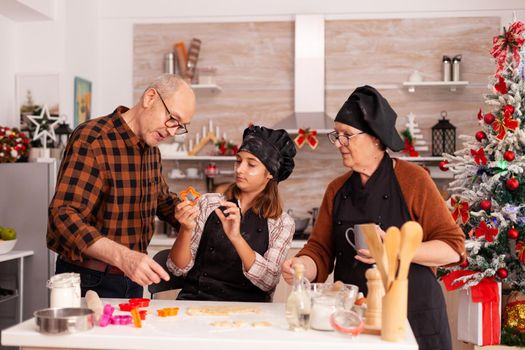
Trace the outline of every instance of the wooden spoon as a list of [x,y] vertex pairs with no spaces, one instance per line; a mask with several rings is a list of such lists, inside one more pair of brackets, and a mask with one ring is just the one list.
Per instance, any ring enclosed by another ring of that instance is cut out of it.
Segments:
[[417,248],[421,245],[423,234],[423,230],[419,223],[412,221],[407,221],[401,228],[401,240],[399,254],[400,262],[397,280],[403,280],[407,279],[409,270],[410,264]]
[[381,274],[382,280],[386,292],[387,284],[387,269],[386,265],[387,263],[381,239],[376,229],[376,224],[360,224],[359,227],[364,235],[367,244],[371,255],[375,260],[377,268]]
[[387,283],[386,287],[388,292],[397,272],[398,262],[398,255],[400,246],[401,238],[401,234],[400,230],[396,227],[390,227],[386,232],[384,239],[384,246],[388,263]]

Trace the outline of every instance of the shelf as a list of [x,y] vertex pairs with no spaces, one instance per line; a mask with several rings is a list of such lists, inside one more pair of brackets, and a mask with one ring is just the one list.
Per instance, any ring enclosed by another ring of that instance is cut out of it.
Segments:
[[[334,131],[334,129],[315,129],[317,133],[317,135],[324,135]],[[299,131],[299,129],[285,129],[286,132],[291,135],[297,135]]]
[[[361,86],[366,85],[366,83],[364,82],[360,84],[335,84],[325,85],[325,90],[332,91],[341,91],[341,90],[350,92]],[[390,84],[387,83],[383,84],[376,84],[372,85],[378,90],[391,90],[400,88],[400,84]]]
[[444,158],[442,157],[427,156],[425,157],[409,157],[403,156],[397,157],[393,156],[396,158],[402,160],[413,162],[439,162],[444,160]]
[[166,155],[166,156],[161,154],[162,161],[163,160],[186,160],[193,161],[191,160],[197,161],[201,160],[216,161],[235,161],[237,157],[233,156],[199,156],[177,155]]
[[[0,288],[0,303],[6,302],[7,301],[12,300],[18,297],[18,292],[15,290],[9,290],[2,288]],[[8,292],[13,294],[5,294],[2,292]]]
[[7,253],[1,254],[0,255],[0,262],[23,258],[23,257],[35,255],[33,251],[25,251],[13,250]]
[[192,89],[195,91],[199,91],[208,92],[217,93],[222,91],[222,89],[219,85],[213,84],[191,84]]
[[408,91],[411,93],[415,92],[415,88],[418,87],[449,87],[451,92],[452,91],[456,91],[456,88],[469,85],[469,81],[424,81],[420,82],[403,82],[403,86],[408,87]]

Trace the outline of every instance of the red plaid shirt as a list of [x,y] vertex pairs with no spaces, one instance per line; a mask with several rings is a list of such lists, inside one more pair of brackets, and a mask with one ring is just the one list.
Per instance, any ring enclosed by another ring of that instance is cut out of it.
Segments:
[[154,231],[154,219],[156,215],[176,226],[174,214],[177,195],[170,193],[167,185],[162,176],[161,157],[157,147],[150,147],[139,139],[127,125],[121,114],[129,109],[120,105],[111,115],[88,121],[79,126],[74,132],[66,148],[58,176],[55,195],[49,207],[49,218],[47,234],[47,247],[70,260],[81,261],[86,257],[83,253],[86,248],[102,237],[106,237],[133,250],[145,253]]

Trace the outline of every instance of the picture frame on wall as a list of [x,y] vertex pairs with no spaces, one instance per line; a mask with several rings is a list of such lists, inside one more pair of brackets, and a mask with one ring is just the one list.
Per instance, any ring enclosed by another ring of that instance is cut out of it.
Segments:
[[90,119],[91,115],[92,83],[85,79],[79,77],[75,77],[74,82],[74,125],[75,127],[81,124]]
[[23,131],[31,131],[31,123],[27,117],[29,115],[33,115],[38,114],[43,106],[47,105],[50,115],[60,115],[59,104],[59,84],[60,78],[58,73],[18,73],[15,78],[16,92],[15,100],[17,113],[19,113],[19,128]]

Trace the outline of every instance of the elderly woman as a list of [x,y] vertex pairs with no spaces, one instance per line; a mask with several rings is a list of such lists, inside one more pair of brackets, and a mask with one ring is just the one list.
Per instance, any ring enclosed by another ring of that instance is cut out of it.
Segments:
[[284,262],[282,270],[284,279],[289,283],[292,279],[291,267],[299,261],[306,267],[305,276],[311,281],[324,282],[333,269],[334,279],[357,285],[361,291],[367,292],[365,272],[374,261],[367,250],[356,252],[348,241],[354,238],[350,228],[357,224],[376,223],[382,237],[387,228],[393,226],[400,227],[408,220],[420,222],[424,232],[423,242],[413,258],[409,273],[408,318],[420,349],[451,349],[450,334],[444,297],[432,269],[438,266],[461,263],[464,259],[464,235],[452,218],[445,203],[428,173],[421,167],[405,161],[391,158],[386,152],[386,148],[396,151],[403,149],[403,143],[395,128],[396,114],[383,96],[369,85],[356,89],[341,108],[335,119],[335,131],[328,135],[341,154],[344,166],[351,170],[329,183],[319,211],[318,219],[307,243],[297,256]]

